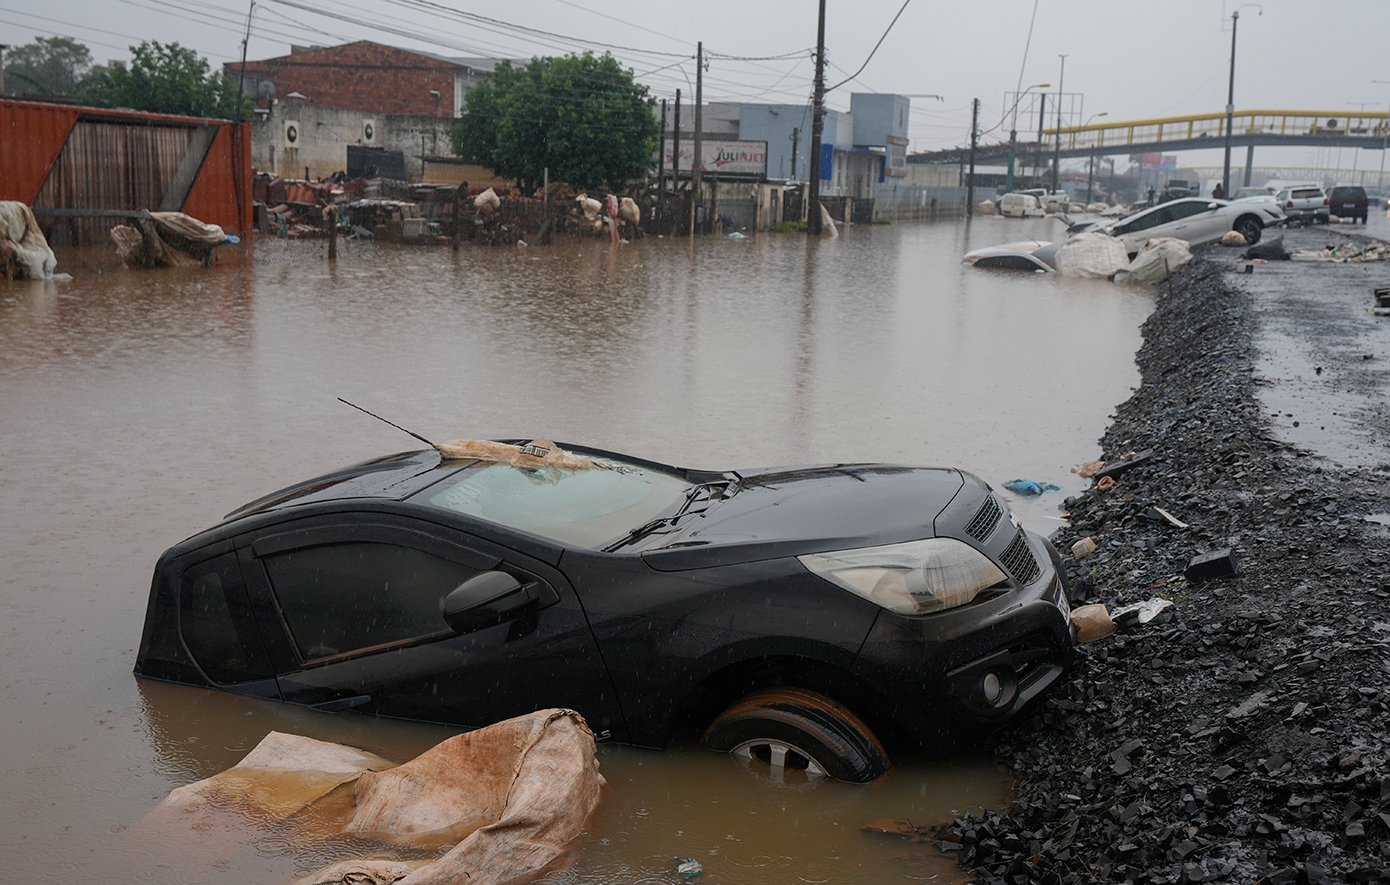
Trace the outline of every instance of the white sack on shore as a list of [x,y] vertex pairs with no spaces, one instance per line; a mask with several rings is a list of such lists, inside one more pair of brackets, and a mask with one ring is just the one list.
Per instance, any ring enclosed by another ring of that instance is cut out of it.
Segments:
[[1160,237],[1149,240],[1128,267],[1118,272],[1115,277],[1116,283],[1135,283],[1147,285],[1156,285],[1164,281],[1192,260],[1190,246],[1186,241],[1174,238]]

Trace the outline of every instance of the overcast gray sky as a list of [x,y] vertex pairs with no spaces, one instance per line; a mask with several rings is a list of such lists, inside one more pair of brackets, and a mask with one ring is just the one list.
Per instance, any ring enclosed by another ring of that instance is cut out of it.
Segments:
[[[1066,53],[1064,90],[1083,94],[1085,117],[1105,110],[1110,121],[1224,110],[1230,54],[1230,13],[1240,6],[1235,107],[1355,112],[1360,105],[1384,111],[1390,101],[1390,80],[1390,0],[1266,0],[1258,4],[1224,0],[1036,0],[1036,21],[1028,41],[1035,0],[911,0],[862,75],[829,95],[830,107],[847,108],[851,90],[941,95],[943,100],[912,98],[912,151],[952,146],[968,139],[970,99],[983,101],[982,128],[994,127],[1005,116],[1004,95],[1019,86],[1046,82],[1057,91],[1062,53]],[[254,59],[286,54],[291,43],[327,45],[365,39],[447,55],[525,57],[610,48],[660,98],[693,93],[695,43],[702,40],[711,56],[704,89],[706,100],[800,102],[810,95],[817,0],[762,0],[515,0],[487,3],[464,0],[256,0],[247,57]],[[66,35],[87,43],[98,61],[129,58],[126,47],[147,38],[191,46],[217,64],[238,58],[250,3],[244,0],[0,0],[0,43],[22,45],[37,36]],[[902,0],[827,0],[828,82],[837,84],[859,68],[902,6]],[[1284,151],[1284,161],[1331,166],[1336,151],[1309,148]],[[1360,169],[1380,163],[1379,151],[1361,153]]]

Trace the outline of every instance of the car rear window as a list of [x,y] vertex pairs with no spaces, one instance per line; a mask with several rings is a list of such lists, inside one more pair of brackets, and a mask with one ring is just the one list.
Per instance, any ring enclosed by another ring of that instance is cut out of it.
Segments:
[[1293,191],[1292,196],[1295,199],[1304,199],[1320,197],[1322,194],[1320,189],[1298,189]]
[[599,549],[667,511],[683,500],[691,484],[681,476],[608,459],[614,468],[562,468],[550,466],[534,470],[488,461],[459,471],[454,477],[422,494],[431,506],[476,517],[577,547]]
[[1337,187],[1332,190],[1331,196],[1335,198],[1350,199],[1364,198],[1365,194],[1364,189],[1360,187]]

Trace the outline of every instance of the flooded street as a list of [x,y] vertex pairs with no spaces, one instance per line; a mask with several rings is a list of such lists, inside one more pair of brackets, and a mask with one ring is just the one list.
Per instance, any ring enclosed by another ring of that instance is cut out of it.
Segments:
[[[1015,477],[1055,483],[1063,490],[1013,504],[1030,529],[1051,534],[1062,498],[1086,486],[1070,469],[1099,455],[1096,440],[1138,379],[1133,360],[1153,292],[1096,281],[972,270],[958,263],[968,249],[1029,237],[1059,238],[1060,223],[984,218],[965,224],[859,226],[828,242],[766,235],[739,241],[642,240],[616,250],[595,241],[546,249],[416,248],[347,243],[331,266],[320,243],[262,241],[254,264],[205,270],[90,272],[80,256],[58,256],[69,283],[0,283],[0,503],[3,576],[3,740],[9,748],[0,795],[0,842],[11,869],[82,885],[128,877],[153,882],[285,882],[333,860],[341,845],[308,851],[271,843],[208,859],[181,854],[177,835],[132,831],[170,789],[230,767],[272,729],[344,743],[404,761],[454,732],[437,727],[321,712],[133,678],[153,564],[161,551],[244,503],[297,480],[419,443],[336,401],[352,400],[431,439],[539,435],[685,466],[717,469],[858,460],[963,466],[997,487]],[[938,824],[959,810],[1000,805],[1009,786],[987,758],[900,762],[896,774],[875,786],[759,784],[722,757],[684,742],[664,752],[600,746],[607,789],[576,864],[552,878],[571,883],[675,882],[674,857],[698,859],[704,883],[950,880],[959,873],[932,848],[859,831],[877,817]]]

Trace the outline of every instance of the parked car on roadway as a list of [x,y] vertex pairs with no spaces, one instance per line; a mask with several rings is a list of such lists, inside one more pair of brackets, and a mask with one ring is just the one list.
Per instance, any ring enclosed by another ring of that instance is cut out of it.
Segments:
[[1359,219],[1364,225],[1368,220],[1369,203],[1366,191],[1363,187],[1354,185],[1335,185],[1328,194],[1329,214],[1344,218]]
[[1015,193],[1008,193],[1001,197],[999,203],[1000,214],[1005,217],[1042,217],[1046,214],[1036,196],[1031,194]]
[[1232,201],[1249,199],[1264,199],[1273,200],[1276,192],[1266,187],[1250,186],[1239,188],[1231,199]]
[[1330,215],[1329,198],[1321,187],[1313,185],[1298,185],[1284,188],[1276,195],[1276,199],[1290,221],[1328,224]]
[[939,747],[992,728],[1017,715],[1063,674],[1071,659],[1069,601],[1057,553],[1047,541],[1023,529],[1005,501],[980,479],[959,469],[865,463],[722,471],[688,470],[595,449],[561,449],[546,440],[456,443],[384,457],[302,482],[253,502],[165,552],[156,564],[135,674],[333,711],[340,710],[477,727],[550,706],[582,712],[601,739],[660,748],[677,729],[702,728],[702,744],[758,766],[867,783],[890,767],[880,736]]
[[1264,227],[1282,222],[1284,217],[1278,206],[1271,202],[1244,200],[1236,202],[1201,198],[1186,198],[1151,207],[1114,221],[1072,227],[1073,233],[1091,230],[1102,231],[1123,240],[1132,258],[1150,238],[1174,237],[1195,245],[1217,240],[1233,229],[1245,236],[1247,244],[1258,243]]

